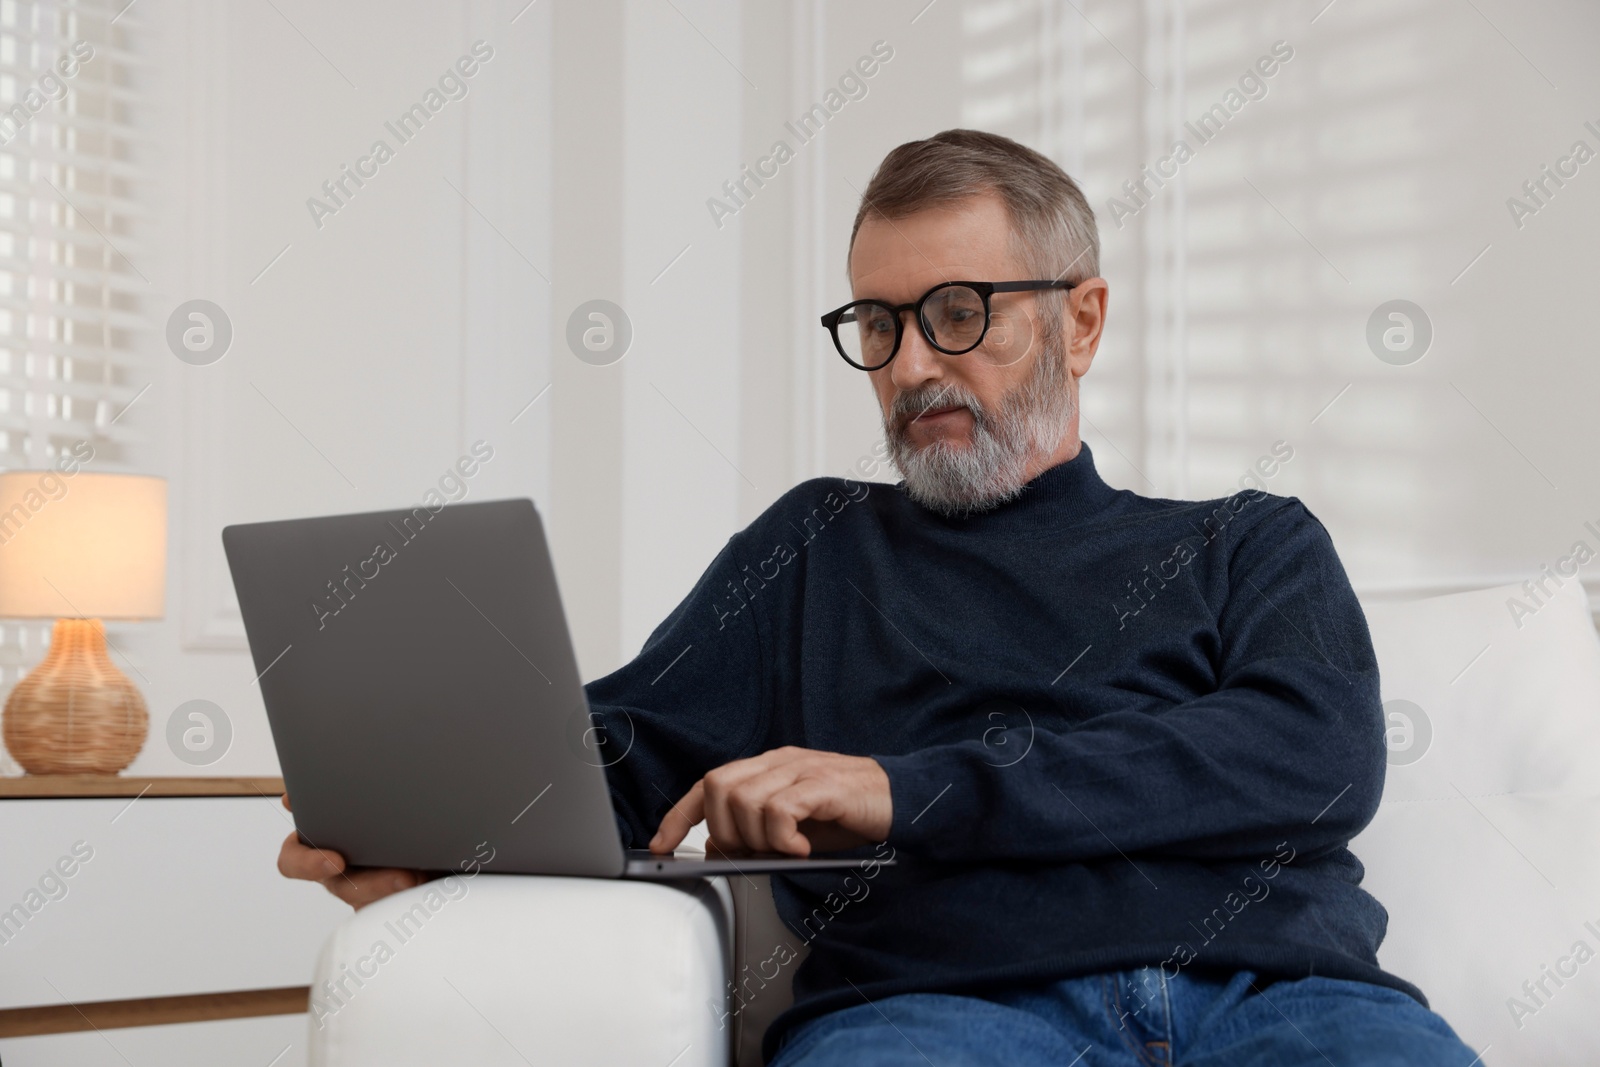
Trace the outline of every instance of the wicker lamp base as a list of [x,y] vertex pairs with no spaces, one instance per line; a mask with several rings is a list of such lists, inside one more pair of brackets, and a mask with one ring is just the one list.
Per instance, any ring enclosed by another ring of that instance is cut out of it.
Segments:
[[64,618],[56,620],[47,657],[15,686],[4,707],[3,740],[12,757],[30,774],[118,774],[141,751],[149,729],[147,707],[135,684],[112,664],[107,654],[103,624],[99,619]]

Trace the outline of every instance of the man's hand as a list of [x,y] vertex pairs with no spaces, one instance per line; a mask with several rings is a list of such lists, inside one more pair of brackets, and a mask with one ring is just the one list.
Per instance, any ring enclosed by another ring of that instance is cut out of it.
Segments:
[[[283,843],[278,862],[279,872],[287,877],[319,882],[339,899],[357,909],[393,893],[415,886],[429,879],[423,872],[389,868],[369,868],[350,870],[341,854],[330,850],[313,848],[301,843],[296,832],[291,832]],[[291,808],[286,794],[282,802],[286,809]]]
[[657,853],[669,853],[681,843],[691,827],[704,820],[708,824],[710,848],[726,853],[774,852],[806,857],[814,850],[835,850],[888,838],[893,814],[889,777],[876,760],[787,746],[747,759],[731,762],[708,773],[667,813],[648,848]]

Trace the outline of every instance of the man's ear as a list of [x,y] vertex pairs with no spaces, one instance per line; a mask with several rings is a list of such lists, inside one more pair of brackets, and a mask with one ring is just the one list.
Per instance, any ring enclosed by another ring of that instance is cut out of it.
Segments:
[[1103,334],[1106,319],[1109,289],[1105,278],[1095,277],[1086,280],[1067,292],[1066,318],[1063,327],[1072,331],[1067,353],[1068,364],[1073,377],[1080,377],[1088,372]]

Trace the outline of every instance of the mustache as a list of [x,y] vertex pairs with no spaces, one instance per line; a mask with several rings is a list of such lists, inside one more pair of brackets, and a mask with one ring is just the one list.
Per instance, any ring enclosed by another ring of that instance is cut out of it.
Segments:
[[896,428],[902,429],[913,419],[931,410],[950,404],[966,406],[980,423],[988,414],[976,396],[952,383],[947,383],[941,387],[928,386],[896,395],[890,406],[889,418]]

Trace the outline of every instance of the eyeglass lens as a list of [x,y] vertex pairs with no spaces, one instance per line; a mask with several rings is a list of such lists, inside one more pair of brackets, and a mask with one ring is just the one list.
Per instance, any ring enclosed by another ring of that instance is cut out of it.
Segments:
[[[975,346],[984,331],[984,303],[981,294],[965,286],[946,286],[935,291],[923,304],[924,328],[933,344],[952,351],[963,351]],[[894,313],[884,306],[871,303],[855,305],[840,318],[837,335],[846,355],[858,364],[872,368],[883,365],[894,355],[897,332]]]
[[[983,297],[978,291],[964,285],[948,285],[935,290],[922,305],[925,332],[936,346],[951,353],[966,353],[984,339],[985,345],[979,352],[985,362],[1008,366],[1026,352],[1032,339],[1030,330],[1022,330],[1026,337],[1016,337],[1011,315],[996,310],[990,317],[989,336],[985,337],[985,307]],[[868,369],[876,369],[886,364],[895,354],[897,333],[895,315],[888,307],[874,303],[863,303],[854,306],[840,317],[837,329],[838,341],[845,355],[853,362]]]

